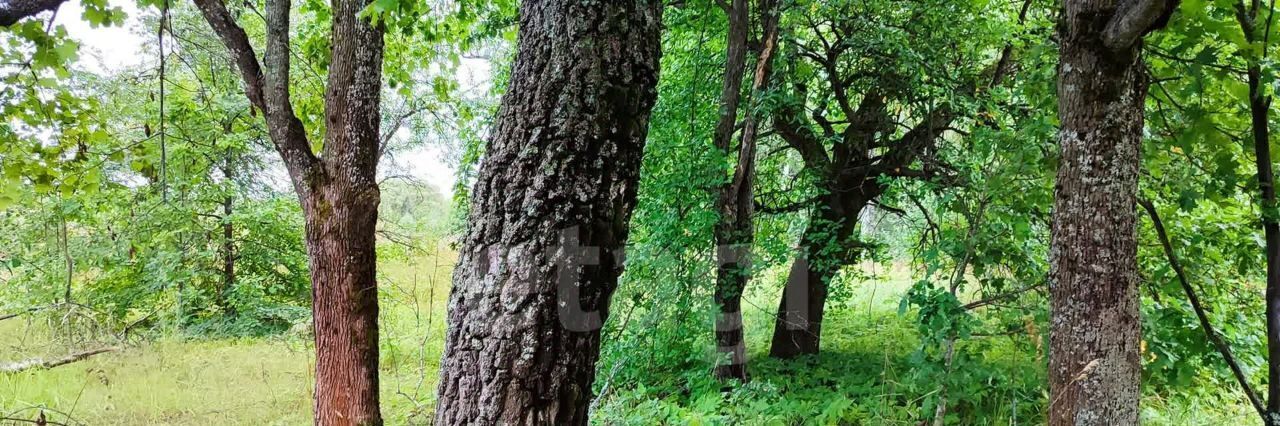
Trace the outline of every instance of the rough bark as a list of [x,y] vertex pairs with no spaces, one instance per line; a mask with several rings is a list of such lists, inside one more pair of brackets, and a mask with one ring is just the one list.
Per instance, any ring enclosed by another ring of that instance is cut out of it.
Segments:
[[1060,164],[1056,180],[1050,253],[1051,308],[1049,425],[1137,425],[1140,390],[1140,325],[1137,283],[1135,208],[1146,83],[1141,57],[1142,39],[1136,38],[1126,45],[1104,43],[1104,30],[1129,17],[1126,7],[1115,0],[1066,0],[1059,30],[1060,56],[1058,83],[1060,130]]
[[[714,373],[717,378],[723,380],[737,379],[743,381],[747,380],[746,357],[741,308],[741,293],[750,277],[751,226],[750,213],[743,211],[737,196],[749,182],[737,182],[736,175],[734,180],[727,182],[717,189],[717,211],[720,217],[713,231],[717,249],[717,270],[714,300],[719,310],[714,329],[719,359]],[[747,40],[750,27],[748,0],[733,0],[726,9],[729,21],[725,65],[719,115],[713,136],[713,145],[726,157],[733,155],[731,144],[738,118],[742,81],[746,68]],[[745,166],[740,154],[737,164],[739,168]],[[752,164],[755,158],[747,158]]]
[[505,96],[472,193],[472,210],[461,246],[449,304],[449,319],[438,394],[436,424],[586,424],[602,326],[621,270],[621,253],[635,199],[640,164],[650,111],[655,101],[659,62],[661,1],[590,2],[578,0],[532,0],[522,3],[518,51],[508,92]]
[[369,2],[362,0],[337,0],[333,4],[331,60],[325,98],[327,128],[323,150],[323,171],[315,173],[311,182],[313,188],[304,204],[313,289],[314,328],[317,348],[315,404],[316,422],[320,424],[380,425],[378,366],[378,314],[375,242],[377,215],[380,196],[376,176],[379,140],[381,72],[383,43],[382,30],[357,17]]
[[65,0],[0,0],[0,26],[10,26],[22,19],[47,11],[53,11],[58,9]]
[[315,423],[319,425],[380,425],[378,373],[378,344],[375,233],[380,196],[376,180],[376,165],[378,157],[383,30],[358,17],[368,0],[337,0],[333,1],[331,59],[325,97],[326,132],[321,158],[313,153],[304,127],[292,109],[289,92],[289,0],[268,0],[266,7],[266,51],[260,64],[244,31],[235,22],[221,0],[195,0],[199,9],[223,42],[240,71],[250,103],[264,113],[269,135],[285,164],[305,215],[305,232],[313,292],[313,316],[316,347]]

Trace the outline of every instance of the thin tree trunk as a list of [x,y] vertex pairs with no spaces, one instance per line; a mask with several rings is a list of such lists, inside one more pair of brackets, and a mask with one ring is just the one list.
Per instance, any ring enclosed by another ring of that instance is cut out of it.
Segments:
[[[976,242],[974,241],[982,220],[988,200],[984,199],[979,202],[977,208],[966,218],[969,225],[965,241],[965,251],[954,271],[948,289],[952,297],[956,297],[963,282],[965,273],[974,254]],[[955,330],[950,330],[944,343],[943,356],[943,379],[938,392],[938,399],[933,420],[933,426],[945,426],[945,418],[948,408],[948,388],[946,380],[952,372],[957,336]]]
[[[717,348],[728,359],[730,364],[717,365],[716,377],[722,379],[735,379],[744,381],[749,378],[740,299],[750,278],[751,247],[754,241],[754,188],[755,160],[759,130],[759,121],[755,111],[748,111],[744,121],[742,135],[737,154],[737,165],[731,180],[721,188],[720,205],[721,218],[717,228],[718,255],[724,255],[727,248],[734,257],[730,259],[721,258],[716,293],[716,301],[721,310],[716,326]],[[772,75],[772,59],[776,52],[778,32],[777,5],[774,0],[761,0],[757,5],[763,33],[762,41],[752,82],[750,104],[753,110],[758,104]]]
[[[714,326],[719,357],[714,374],[717,379],[747,381],[746,358],[741,308],[741,293],[750,277],[751,226],[750,213],[741,211],[744,207],[739,205],[738,194],[742,189],[736,177],[717,188],[717,210],[719,218],[714,230],[718,266],[714,294],[714,300],[719,310]],[[747,0],[733,0],[726,9],[729,23],[725,65],[719,115],[713,136],[713,145],[726,157],[733,155],[731,144],[738,117],[742,82],[746,67],[747,40],[750,29],[750,8]],[[744,167],[740,154],[738,168]]]
[[73,303],[73,294],[72,289],[74,274],[74,260],[69,251],[69,241],[68,224],[65,216],[65,212],[61,210],[61,206],[58,206],[60,211],[59,216],[60,223],[59,232],[60,247],[64,260],[64,271],[65,277],[63,298],[65,303],[69,305]]
[[1251,64],[1248,69],[1250,94],[1251,124],[1259,186],[1262,198],[1262,219],[1265,241],[1266,270],[1267,268],[1265,298],[1266,332],[1268,371],[1268,385],[1267,412],[1274,417],[1280,417],[1280,225],[1274,213],[1277,207],[1277,197],[1270,150],[1268,112],[1272,97],[1262,94],[1260,70],[1258,64]]
[[1050,256],[1051,308],[1049,425],[1136,425],[1140,390],[1140,325],[1137,283],[1135,203],[1140,160],[1146,80],[1141,59],[1142,34],[1156,27],[1163,1],[1121,5],[1115,0],[1066,0],[1059,30],[1060,48],[1058,83],[1061,155],[1055,190]]
[[[1268,372],[1267,414],[1280,418],[1280,223],[1275,215],[1277,204],[1277,196],[1269,138],[1269,111],[1271,96],[1265,94],[1262,85],[1262,74],[1258,58],[1246,58],[1252,138],[1261,200],[1262,220],[1265,241],[1266,279],[1265,307]],[[1236,3],[1236,17],[1246,40],[1255,44],[1259,35],[1257,20],[1260,8],[1256,1],[1247,7],[1242,0]],[[1266,57],[1267,46],[1263,45],[1262,59]]]
[[509,89],[503,100],[472,195],[472,209],[455,271],[435,422],[439,425],[482,424],[586,424],[600,341],[600,328],[608,314],[609,300],[621,271],[621,256],[636,195],[639,168],[658,76],[662,2],[655,0],[616,2],[585,2],[573,0],[530,0],[522,3],[518,51]]
[[[234,225],[232,219],[234,196],[229,194],[224,197],[222,204],[222,240],[221,255],[223,263],[222,278],[222,286],[218,289],[217,304],[230,316],[235,316],[235,310],[228,302],[228,297],[234,286],[236,278],[235,265],[236,259],[234,237]],[[223,168],[224,176],[229,183],[233,180],[232,157],[230,151],[228,151]]]

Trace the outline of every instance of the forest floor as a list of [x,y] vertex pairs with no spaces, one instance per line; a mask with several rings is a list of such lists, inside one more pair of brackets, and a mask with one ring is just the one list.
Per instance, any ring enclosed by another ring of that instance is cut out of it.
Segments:
[[[313,356],[308,337],[292,334],[268,338],[159,340],[125,348],[57,368],[0,375],[0,417],[32,419],[43,408],[50,419],[67,424],[106,425],[296,425],[310,424]],[[929,395],[929,390],[913,388],[911,376],[918,373],[905,363],[920,343],[912,317],[897,314],[899,301],[913,280],[906,271],[891,271],[889,278],[858,286],[841,309],[832,309],[824,335],[838,336],[825,340],[822,356],[803,362],[779,362],[764,357],[771,328],[766,310],[774,296],[770,290],[750,296],[758,309],[748,309],[748,338],[751,345],[753,383],[727,401],[716,392],[663,399],[631,386],[618,386],[601,407],[599,419],[606,423],[649,424],[660,418],[669,423],[712,424],[759,419],[758,424],[908,424],[919,419],[921,398],[906,395]],[[433,407],[436,376],[442,345],[450,259],[383,265],[382,410],[388,425],[428,424]],[[1146,396],[1143,416],[1146,423],[1190,425],[1245,424],[1252,420],[1245,405],[1208,396],[1204,398]],[[25,320],[0,321],[0,363],[40,356],[56,356],[80,349],[49,342],[41,326]],[[982,350],[995,355],[978,360],[983,369],[971,374],[993,374],[985,380],[1042,381],[1043,360],[1036,349],[1015,349],[996,342]],[[1012,387],[989,386],[1006,394],[982,396],[991,406],[969,408],[1010,411],[992,424],[1039,424],[1035,414],[1045,395]],[[803,418],[769,417],[778,412],[819,414]],[[982,381],[969,376],[965,381],[982,388]],[[982,390],[962,389],[954,393],[977,392]]]

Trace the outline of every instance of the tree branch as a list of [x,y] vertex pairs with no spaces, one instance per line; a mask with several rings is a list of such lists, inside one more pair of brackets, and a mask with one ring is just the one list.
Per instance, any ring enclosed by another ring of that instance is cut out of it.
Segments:
[[59,8],[65,0],[0,0],[0,27],[7,27],[16,23],[20,20],[47,11],[53,11]]
[[1150,31],[1161,27],[1166,23],[1173,11],[1177,6],[1179,0],[1130,0],[1123,3],[1108,23],[1102,34],[1102,39],[1104,46],[1113,51],[1120,51],[1131,47],[1137,40]]
[[1150,217],[1169,263],[1186,295],[1207,337],[1226,361],[1237,381],[1255,409],[1267,424],[1268,417],[1260,398],[1250,383],[1247,376],[1233,355],[1228,344],[1213,327],[1193,289],[1189,284],[1184,271],[1174,252],[1163,224],[1153,204],[1148,200],[1139,198],[1138,202],[1146,211]]
[[37,358],[10,364],[4,366],[0,366],[0,373],[16,373],[32,369],[48,369],[83,360],[95,355],[118,350],[118,348],[112,347],[106,347],[76,353],[60,358],[48,360]]
[[758,212],[764,214],[776,214],[791,213],[806,209],[814,205],[820,199],[820,195],[807,199],[794,202],[781,206],[770,206],[758,201],[754,205],[754,209]]
[[1035,284],[1023,288],[1000,294],[984,299],[968,303],[962,306],[961,308],[966,311],[976,309],[994,304],[1001,301],[1010,299],[1027,292],[1043,287],[1043,284]]
[[268,40],[264,61],[266,68],[265,72],[258,60],[246,33],[235,21],[221,0],[194,0],[205,19],[226,47],[241,73],[246,95],[255,108],[263,111],[270,136],[295,182],[309,173],[318,160],[312,152],[303,127],[293,110],[289,100],[288,83],[288,38],[289,24],[288,17],[290,6],[288,0],[268,0],[266,17]]
[[807,167],[811,169],[827,171],[830,162],[823,146],[817,136],[812,131],[794,106],[788,105],[775,110],[773,121],[774,129],[785,142],[799,152]]
[[265,104],[262,93],[263,77],[261,67],[257,60],[256,55],[245,32],[235,21],[221,0],[194,0],[202,15],[225,45],[240,71],[246,94],[253,106],[261,110],[266,110]]

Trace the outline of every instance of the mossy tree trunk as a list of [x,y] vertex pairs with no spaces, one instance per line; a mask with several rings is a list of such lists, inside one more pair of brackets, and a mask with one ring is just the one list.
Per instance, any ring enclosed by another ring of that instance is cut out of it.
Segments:
[[1141,56],[1142,36],[1165,20],[1173,7],[1163,1],[1065,0],[1059,35],[1061,49],[1058,77],[1060,132],[1060,164],[1056,181],[1050,249],[1051,316],[1049,380],[1050,384],[1049,425],[1133,425],[1138,423],[1141,372],[1136,220],[1136,198],[1147,84]]

